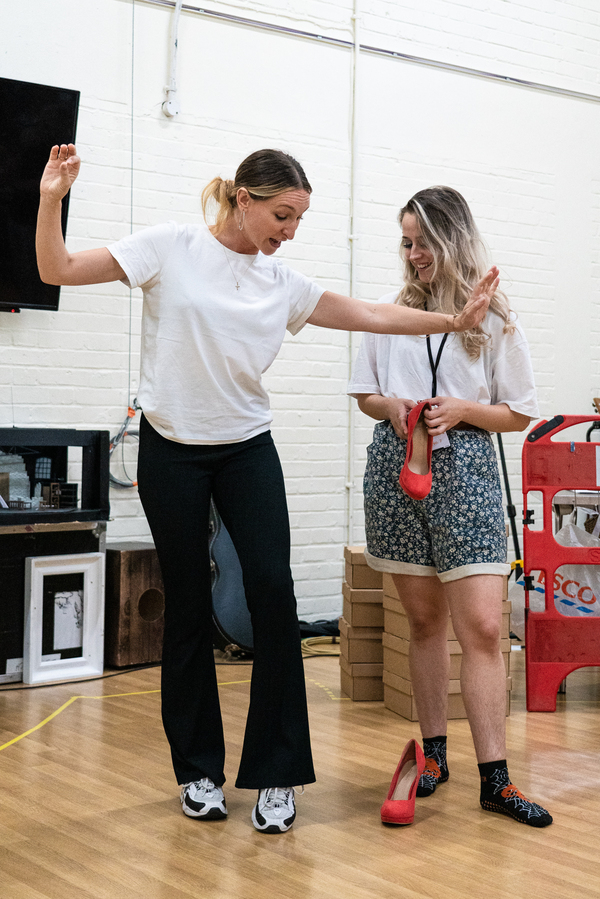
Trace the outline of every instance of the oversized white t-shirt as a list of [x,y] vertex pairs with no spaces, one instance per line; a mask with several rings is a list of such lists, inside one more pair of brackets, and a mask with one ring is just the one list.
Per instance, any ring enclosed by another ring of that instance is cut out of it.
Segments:
[[[449,334],[437,370],[437,395],[469,400],[485,405],[507,404],[510,409],[534,419],[539,417],[533,372],[527,340],[517,319],[513,334],[503,333],[504,323],[498,315],[488,311],[483,323],[484,331],[491,336],[491,341],[483,347],[478,359],[471,358],[465,350],[458,334]],[[372,394],[418,401],[430,398],[432,389],[432,374],[425,337],[409,335],[385,335],[368,333],[363,335],[358,355],[354,365],[348,389],[349,395]],[[430,335],[431,348],[434,362],[444,335]],[[380,298],[380,303],[393,303],[397,296],[397,291]]]
[[261,383],[261,375],[270,367],[281,346],[286,329],[296,335],[313,311],[325,289],[280,262],[259,252],[257,256],[239,254],[225,248],[204,225],[181,225],[171,222],[140,231],[107,247],[126,274],[125,285],[143,290],[141,368],[138,400],[147,419],[162,436],[187,444],[213,444],[241,442],[267,430],[272,420],[268,396]]

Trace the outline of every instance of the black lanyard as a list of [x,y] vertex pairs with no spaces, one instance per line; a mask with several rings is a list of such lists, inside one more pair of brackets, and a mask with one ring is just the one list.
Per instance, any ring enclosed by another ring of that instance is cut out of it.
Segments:
[[440,362],[442,353],[449,333],[445,333],[439,347],[435,361],[434,363],[431,347],[430,336],[427,335],[426,340],[430,366],[432,374],[432,389],[431,398],[435,397],[437,394],[437,372]]

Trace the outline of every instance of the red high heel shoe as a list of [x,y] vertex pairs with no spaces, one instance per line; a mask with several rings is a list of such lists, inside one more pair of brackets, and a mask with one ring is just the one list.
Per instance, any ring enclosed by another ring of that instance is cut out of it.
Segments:
[[433,438],[428,434],[423,415],[424,410],[432,408],[427,401],[417,404],[410,412],[407,421],[408,438],[407,442],[406,459],[400,474],[399,483],[404,492],[414,500],[422,500],[429,494],[432,485],[431,462]]
[[425,760],[423,752],[417,740],[411,739],[407,744],[404,750],[391,783],[387,798],[381,808],[381,819],[383,823],[402,825],[408,825],[414,822],[416,792],[419,780],[425,769]]

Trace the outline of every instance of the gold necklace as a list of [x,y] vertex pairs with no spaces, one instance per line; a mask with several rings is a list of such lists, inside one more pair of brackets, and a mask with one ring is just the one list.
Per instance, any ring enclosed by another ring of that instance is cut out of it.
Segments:
[[237,278],[226,250],[225,246],[222,243],[223,250],[230,269],[233,277],[236,284],[236,290],[240,290],[240,283],[255,262],[258,254],[256,254],[241,276]]

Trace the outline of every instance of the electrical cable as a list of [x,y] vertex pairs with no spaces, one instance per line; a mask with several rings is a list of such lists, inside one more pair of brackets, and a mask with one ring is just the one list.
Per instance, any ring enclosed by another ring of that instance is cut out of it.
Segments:
[[[506,508],[510,523],[510,527],[515,555],[517,560],[521,560],[521,553],[516,524],[516,507],[513,505],[507,468],[502,438],[501,434],[498,431],[497,437],[503,475],[507,504]],[[517,564],[515,567],[515,581],[518,581],[522,574],[523,570],[521,566]]]
[[301,643],[303,657],[328,656],[339,656],[341,653],[341,648],[339,644],[339,637],[333,636],[316,636],[303,639]]

